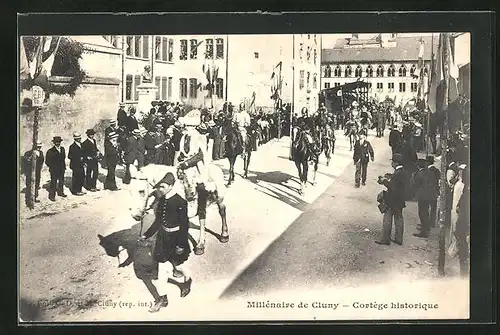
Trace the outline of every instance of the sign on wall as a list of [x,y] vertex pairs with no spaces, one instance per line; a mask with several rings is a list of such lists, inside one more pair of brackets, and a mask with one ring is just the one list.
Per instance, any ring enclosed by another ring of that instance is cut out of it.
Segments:
[[32,89],[32,96],[33,106],[36,107],[42,107],[45,98],[45,94],[43,89],[41,87],[37,86],[33,86]]

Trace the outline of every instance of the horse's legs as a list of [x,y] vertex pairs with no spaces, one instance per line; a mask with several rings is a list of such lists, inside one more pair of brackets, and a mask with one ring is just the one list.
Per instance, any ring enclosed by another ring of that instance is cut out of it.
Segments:
[[251,150],[248,150],[244,157],[244,178],[247,178],[249,166],[251,155]]
[[306,160],[303,165],[303,179],[304,187],[307,187],[308,173],[309,164],[308,160]]
[[316,156],[314,160],[314,164],[313,169],[314,167],[313,174],[313,178],[312,185],[316,185],[317,184],[316,179],[317,172],[318,168],[318,165],[319,157]]
[[223,198],[222,198],[218,196],[216,202],[216,203],[218,207],[219,213],[221,217],[222,223],[221,235],[220,240],[221,243],[227,243],[229,240],[229,236],[227,223],[226,214],[226,206],[223,201]]
[[296,165],[299,177],[300,184],[300,188],[299,193],[302,194],[303,194],[304,190],[303,178],[302,165],[299,161],[295,161],[295,165]]
[[228,185],[230,185],[233,180],[234,182],[234,168],[236,157],[237,156],[232,155],[228,157],[229,163],[229,172]]
[[205,245],[205,233],[206,211],[207,207],[208,193],[203,185],[197,185],[198,200],[198,204],[197,202],[198,207],[197,212],[199,219],[200,229],[199,238],[194,250],[195,255],[201,255],[204,253]]

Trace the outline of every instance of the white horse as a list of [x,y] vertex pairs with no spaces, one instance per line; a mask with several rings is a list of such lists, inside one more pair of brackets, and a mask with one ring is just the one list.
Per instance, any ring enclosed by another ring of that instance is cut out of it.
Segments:
[[[207,164],[208,180],[207,185],[200,185],[196,186],[190,183],[189,170],[184,173],[175,167],[162,165],[150,164],[135,172],[132,177],[143,182],[135,183],[131,183],[136,185],[133,191],[135,197],[139,196],[137,200],[138,207],[130,208],[132,217],[139,221],[149,212],[147,209],[150,201],[146,199],[150,196],[156,184],[169,172],[173,173],[177,177],[174,187],[180,195],[188,200],[188,214],[190,218],[198,215],[200,230],[199,237],[193,252],[197,255],[203,255],[205,247],[205,224],[207,207],[216,203],[222,222],[221,236],[218,238],[221,243],[225,243],[229,241],[229,236],[226,218],[226,207],[224,203],[225,184],[223,170],[215,164]],[[193,192],[193,198],[185,194],[192,190]]]

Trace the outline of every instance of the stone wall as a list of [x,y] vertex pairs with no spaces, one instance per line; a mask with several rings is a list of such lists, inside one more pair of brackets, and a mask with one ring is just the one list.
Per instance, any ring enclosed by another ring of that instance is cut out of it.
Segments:
[[[67,95],[62,96],[54,94],[51,94],[48,106],[43,109],[40,113],[39,126],[39,134],[38,139],[43,142],[43,151],[45,151],[50,147],[53,136],[61,136],[63,139],[63,146],[67,148],[72,142],[72,133],[76,131],[80,132],[85,140],[85,130],[92,128],[97,131],[96,138],[102,150],[102,142],[104,128],[107,124],[107,118],[115,118],[120,100],[120,91],[119,80],[115,79],[108,79],[90,78],[77,90],[76,95],[72,98]],[[30,149],[32,145],[33,123],[33,112],[25,115],[20,115],[19,134],[19,147],[21,154]],[[21,94],[21,102],[25,98],[31,98],[31,91],[23,91]]]

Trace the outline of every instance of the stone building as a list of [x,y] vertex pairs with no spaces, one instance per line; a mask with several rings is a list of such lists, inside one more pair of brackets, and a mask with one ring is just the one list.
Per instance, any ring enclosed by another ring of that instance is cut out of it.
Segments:
[[438,43],[438,33],[434,36],[404,37],[393,34],[380,34],[370,37],[359,38],[355,33],[351,38],[344,38],[338,39],[334,47],[322,50],[321,87],[323,89],[342,85],[359,80],[371,83],[368,95],[380,101],[388,97],[392,98],[398,104],[404,105],[408,100],[417,97],[418,87],[418,63],[421,41],[423,41],[423,57],[425,78],[424,79],[424,92],[427,92],[428,77],[430,69],[431,57],[434,42],[434,52],[436,52]]

